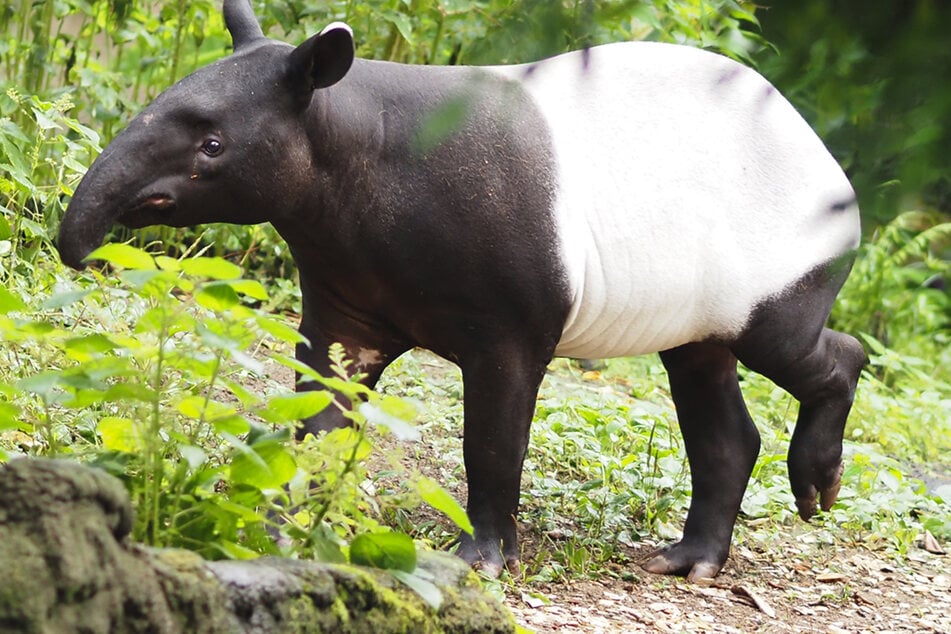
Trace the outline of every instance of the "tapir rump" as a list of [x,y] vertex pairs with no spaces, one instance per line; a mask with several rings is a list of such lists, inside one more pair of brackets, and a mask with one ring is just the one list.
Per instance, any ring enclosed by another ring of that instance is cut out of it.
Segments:
[[[128,226],[270,222],[286,240],[299,268],[303,311],[298,359],[328,374],[327,347],[342,342],[372,386],[389,363],[411,347],[425,347],[461,366],[464,384],[464,453],[473,536],[461,535],[457,555],[493,575],[519,561],[516,524],[520,479],[538,387],[553,356],[607,357],[659,352],[667,372],[692,474],[692,499],[681,541],[657,553],[643,565],[650,572],[706,577],[717,575],[727,559],[734,523],[760,444],[737,383],[737,360],[788,390],[802,404],[787,456],[791,486],[802,518],[833,505],[840,487],[843,431],[865,355],[855,338],[824,328],[832,303],[851,266],[860,232],[856,195],[838,165],[793,107],[760,75],[728,58],[688,47],[651,43],[614,43],[525,65],[489,67],[428,67],[355,59],[352,31],[336,22],[296,47],[265,38],[246,0],[224,0],[225,17],[235,53],[179,81],[147,106],[95,161],[74,193],[59,233],[62,260],[78,269],[115,222]],[[334,407],[305,422],[302,434],[346,424]],[[432,123],[450,111],[464,113],[446,134],[434,134]]]

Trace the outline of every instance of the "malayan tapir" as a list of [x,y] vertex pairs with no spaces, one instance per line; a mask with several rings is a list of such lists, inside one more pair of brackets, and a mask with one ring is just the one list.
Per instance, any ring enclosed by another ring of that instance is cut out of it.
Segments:
[[[58,245],[64,263],[79,268],[115,222],[128,226],[270,222],[286,240],[299,268],[303,305],[298,359],[328,374],[327,346],[340,341],[372,387],[388,363],[415,346],[429,349],[461,366],[464,385],[464,457],[474,538],[462,534],[456,554],[492,575],[519,562],[516,522],[521,473],[539,383],[554,355],[591,359],[658,352],[666,368],[692,474],[692,499],[681,541],[654,554],[643,566],[652,572],[712,578],[727,560],[734,525],[760,443],[738,386],[737,360],[789,391],[802,404],[787,457],[791,487],[803,519],[831,506],[840,487],[842,434],[865,355],[856,339],[823,327],[851,266],[860,233],[856,195],[837,163],[793,107],[761,75],[725,57],[688,47],[655,43],[623,43],[600,46],[525,65],[486,67],[431,67],[355,59],[351,28],[336,22],[296,47],[265,38],[247,0],[224,0],[224,13],[235,53],[177,82],[146,107],[104,150],[77,187],[61,226]],[[330,408],[303,424],[302,434],[346,424],[338,409]],[[446,112],[457,112],[455,125],[445,125]]]

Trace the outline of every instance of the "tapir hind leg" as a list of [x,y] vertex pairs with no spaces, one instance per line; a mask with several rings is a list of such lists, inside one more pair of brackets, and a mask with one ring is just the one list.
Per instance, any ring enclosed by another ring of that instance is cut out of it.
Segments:
[[681,541],[657,553],[642,566],[653,573],[687,575],[689,579],[716,576],[728,557],[733,528],[747,483],[759,451],[759,435],[749,415],[739,387],[736,370],[737,359],[726,346],[709,343],[693,343],[660,353],[667,372],[691,471],[692,497]]
[[833,301],[848,271],[844,263],[835,263],[810,273],[796,285],[796,292],[775,298],[758,308],[745,333],[733,346],[734,352],[745,365],[770,379],[794,396],[800,403],[799,415],[788,453],[788,467],[791,485],[800,516],[808,520],[820,504],[823,510],[830,509],[838,494],[842,470],[841,458],[843,433],[860,373],[867,358],[860,343],[853,337],[824,327]]
[[511,570],[517,569],[520,557],[516,519],[520,489],[520,481],[538,389],[551,356],[527,353],[522,346],[513,345],[496,350],[485,350],[459,362],[463,372],[465,423],[463,447],[468,486],[467,512],[474,528],[474,537],[462,532],[456,554],[466,562],[488,575],[495,577],[506,567]]

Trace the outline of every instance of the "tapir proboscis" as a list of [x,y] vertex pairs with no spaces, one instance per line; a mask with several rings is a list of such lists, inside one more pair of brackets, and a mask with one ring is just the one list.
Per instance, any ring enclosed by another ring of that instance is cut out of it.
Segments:
[[[521,473],[538,388],[552,357],[601,358],[658,352],[666,368],[692,475],[692,499],[681,540],[654,554],[642,565],[650,572],[713,578],[728,558],[732,532],[760,443],[738,385],[737,360],[791,392],[801,405],[788,453],[789,476],[799,513],[805,519],[834,503],[840,486],[844,427],[865,355],[856,339],[824,327],[832,304],[849,271],[860,236],[857,197],[839,166],[796,110],[759,74],[725,57],[684,46],[632,42],[600,46],[525,65],[486,67],[428,67],[355,59],[352,31],[334,22],[297,47],[265,38],[247,0],[224,0],[224,14],[235,52],[179,81],[154,100],[103,151],[78,186],[61,225],[58,245],[63,261],[79,269],[115,222],[130,226],[270,222],[287,242],[298,266],[303,299],[299,360],[328,375],[328,345],[341,342],[371,387],[388,364],[411,347],[425,347],[461,366],[464,386],[464,453],[473,536],[461,535],[457,555],[492,575],[519,562],[516,522]],[[304,424],[301,432],[317,432],[346,424],[339,410],[330,407]],[[449,104],[463,104],[458,124],[441,136],[427,131]]]

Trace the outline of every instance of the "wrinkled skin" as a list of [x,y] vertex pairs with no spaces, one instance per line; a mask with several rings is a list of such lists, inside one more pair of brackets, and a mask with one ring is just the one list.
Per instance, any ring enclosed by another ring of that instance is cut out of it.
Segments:
[[[389,363],[412,347],[426,347],[462,367],[465,395],[464,453],[469,491],[467,508],[476,535],[461,535],[457,555],[492,576],[519,563],[516,523],[520,478],[538,388],[561,336],[572,303],[552,215],[554,171],[551,140],[529,99],[497,76],[465,68],[427,68],[354,60],[352,34],[343,25],[332,25],[296,48],[264,38],[245,0],[225,0],[225,18],[235,43],[235,54],[189,76],[160,95],[101,154],[78,187],[61,226],[58,246],[64,262],[79,269],[115,222],[128,226],[271,222],[288,243],[299,269],[303,301],[301,331],[310,342],[298,346],[297,357],[322,374],[330,374],[327,346],[340,341],[371,388]],[[715,577],[727,560],[734,521],[759,448],[759,437],[743,402],[736,376],[737,359],[795,395],[802,405],[789,453],[790,481],[803,519],[833,504],[840,484],[842,433],[865,354],[854,339],[823,327],[852,259],[846,254],[759,304],[742,331],[728,340],[697,340],[662,352],[691,467],[694,494],[681,541],[653,555],[643,566],[651,573]],[[461,95],[467,96],[467,119],[459,128],[430,146],[421,146],[418,134],[428,114]],[[301,434],[345,426],[344,415],[332,407],[304,423]]]

